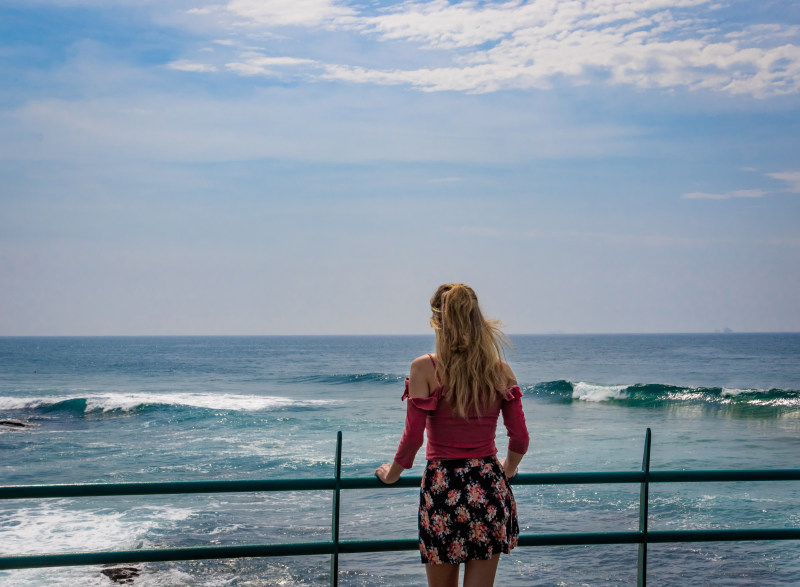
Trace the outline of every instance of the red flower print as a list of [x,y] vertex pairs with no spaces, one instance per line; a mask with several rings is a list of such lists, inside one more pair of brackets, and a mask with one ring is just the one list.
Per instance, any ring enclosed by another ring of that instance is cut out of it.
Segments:
[[487,542],[489,539],[489,533],[488,529],[484,523],[480,522],[474,522],[470,524],[470,540],[474,542]]
[[497,512],[497,508],[493,505],[489,505],[487,508],[487,512],[486,519],[489,520],[493,520],[496,516]]
[[432,524],[434,533],[440,536],[446,535],[448,530],[448,521],[446,516],[440,513],[435,513],[431,519]]
[[446,500],[447,505],[452,507],[456,505],[460,499],[461,493],[460,491],[453,489],[448,492],[448,496]]
[[469,521],[469,516],[468,512],[464,506],[460,506],[456,509],[457,519],[458,523],[464,523]]
[[471,505],[482,504],[486,503],[486,495],[484,490],[476,483],[472,483],[467,486],[467,497],[468,501]]
[[494,494],[502,501],[506,499],[508,495],[508,487],[504,479],[498,479],[497,481],[493,482],[492,486]]
[[463,561],[466,557],[466,552],[464,546],[463,539],[458,539],[449,544],[448,550],[449,558],[450,562],[455,563]]
[[420,525],[423,529],[428,530],[430,529],[431,525],[430,518],[427,511],[422,511],[420,518]]
[[498,524],[494,526],[493,535],[495,539],[500,542],[505,542],[507,536],[505,524]]
[[445,470],[441,469],[437,469],[433,476],[431,489],[434,493],[438,493],[445,490],[447,486],[447,476]]

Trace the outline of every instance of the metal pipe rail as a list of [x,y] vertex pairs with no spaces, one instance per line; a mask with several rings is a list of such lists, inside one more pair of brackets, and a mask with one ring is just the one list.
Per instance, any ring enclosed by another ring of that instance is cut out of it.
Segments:
[[[293,491],[333,491],[332,532],[330,541],[226,546],[188,547],[92,552],[0,556],[0,570],[65,566],[113,564],[228,558],[318,555],[331,555],[331,586],[338,585],[338,554],[418,550],[418,539],[368,540],[339,540],[339,507],[341,490],[405,487],[420,487],[421,477],[404,477],[391,486],[384,485],[375,477],[341,478],[342,433],[338,431],[334,477],[305,479],[198,481],[174,482],[0,486],[0,500],[110,496]],[[800,528],[648,531],[649,483],[702,482],[800,481],[800,469],[707,471],[649,471],[651,430],[646,430],[642,471],[519,474],[512,479],[512,485],[623,484],[640,483],[640,515],[638,531],[614,532],[524,534],[519,537],[519,546],[541,546],[635,544],[639,545],[638,568],[638,586],[646,587],[647,545],[653,543],[669,543],[731,541],[800,540]]]

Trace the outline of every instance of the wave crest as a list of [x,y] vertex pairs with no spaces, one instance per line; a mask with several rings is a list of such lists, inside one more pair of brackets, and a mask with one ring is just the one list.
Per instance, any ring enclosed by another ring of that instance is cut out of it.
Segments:
[[27,410],[44,413],[57,412],[70,412],[78,414],[108,413],[115,412],[135,412],[151,407],[176,407],[240,411],[258,411],[294,407],[312,407],[336,403],[331,400],[297,399],[278,396],[267,396],[236,394],[198,393],[109,393],[88,395],[84,397],[0,397],[0,410],[7,411]]
[[614,403],[635,406],[655,407],[673,405],[703,404],[708,405],[785,408],[800,410],[800,391],[781,389],[744,389],[736,388],[679,386],[667,384],[632,384],[614,385],[557,380],[537,384],[528,388],[528,392],[534,395],[564,402],[580,401],[602,403]]

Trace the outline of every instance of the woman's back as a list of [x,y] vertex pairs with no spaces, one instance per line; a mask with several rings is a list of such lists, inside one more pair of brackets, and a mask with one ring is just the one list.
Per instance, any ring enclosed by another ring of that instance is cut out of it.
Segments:
[[464,417],[456,413],[447,397],[447,391],[438,373],[435,355],[428,354],[417,358],[412,364],[410,377],[406,381],[406,390],[402,397],[410,402],[407,424],[395,458],[399,463],[410,466],[413,462],[413,457],[421,446],[424,432],[427,436],[426,459],[431,460],[494,456],[497,452],[495,440],[498,417],[502,411],[508,436],[512,439],[511,450],[524,453],[527,447],[528,435],[520,402],[521,392],[513,378],[509,378],[505,396],[492,394],[488,409],[480,413],[475,412]]

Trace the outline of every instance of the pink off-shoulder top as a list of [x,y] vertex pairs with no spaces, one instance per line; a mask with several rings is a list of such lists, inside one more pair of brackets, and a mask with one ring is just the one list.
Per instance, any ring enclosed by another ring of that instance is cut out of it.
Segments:
[[[529,437],[521,402],[522,392],[517,384],[506,390],[504,399],[483,414],[465,419],[453,413],[448,402],[444,398],[445,390],[441,383],[427,398],[409,398],[409,381],[406,377],[402,400],[408,399],[405,427],[394,460],[405,469],[411,468],[415,457],[423,442],[423,434],[427,434],[426,460],[443,460],[492,456],[497,453],[495,438],[498,417],[501,411],[509,439],[508,450],[524,455],[528,448]],[[435,365],[434,358],[429,355]]]

